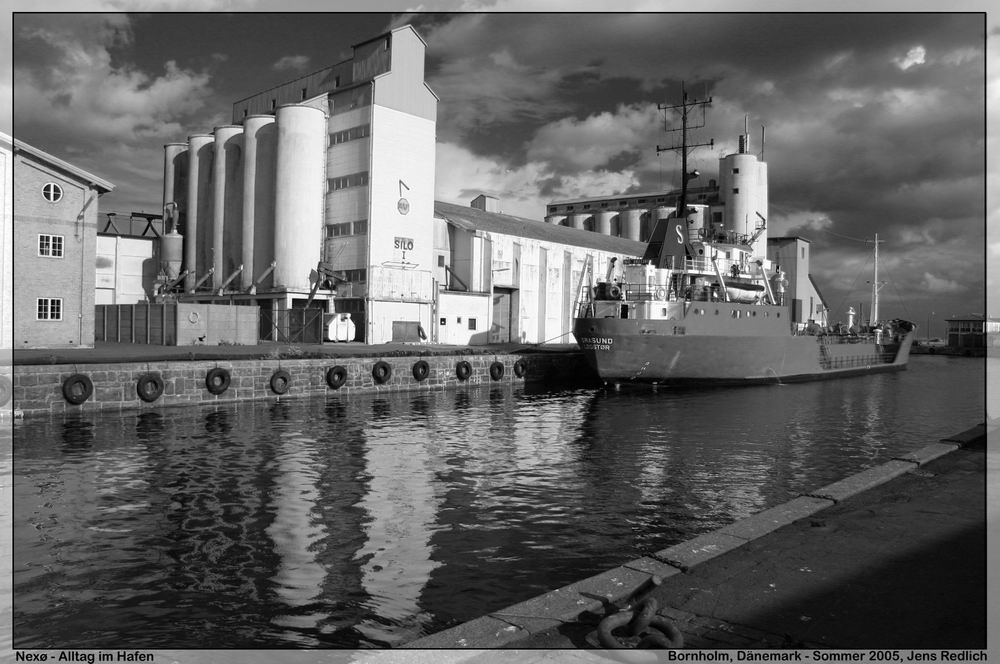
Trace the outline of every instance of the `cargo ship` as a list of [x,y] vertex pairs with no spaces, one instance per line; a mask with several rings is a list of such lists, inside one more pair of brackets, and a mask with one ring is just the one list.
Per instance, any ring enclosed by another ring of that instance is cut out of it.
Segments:
[[[594,265],[585,266],[572,331],[588,363],[606,384],[707,385],[779,383],[815,380],[905,370],[917,325],[902,319],[879,321],[878,236],[874,240],[875,255],[870,316],[865,321],[851,306],[846,321],[831,325],[821,307],[809,309],[789,296],[787,276],[782,264],[767,257],[766,228],[766,168],[748,149],[749,135],[741,135],[739,152],[720,159],[720,201],[688,205],[687,184],[698,172],[687,173],[687,114],[698,102],[689,102],[685,93],[682,111],[682,132],[681,149],[683,181],[676,208],[655,223],[642,259],[610,259],[604,279],[595,283]],[[741,173],[754,179],[733,182]],[[749,217],[755,220],[753,231],[747,229]]]

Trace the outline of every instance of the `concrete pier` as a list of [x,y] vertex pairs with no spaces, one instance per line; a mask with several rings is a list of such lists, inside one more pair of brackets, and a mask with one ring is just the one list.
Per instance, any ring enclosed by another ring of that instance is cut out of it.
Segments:
[[[593,633],[600,620],[614,611],[655,574],[664,581],[653,593],[663,615],[681,631],[687,649],[986,649],[986,429],[982,425],[926,446],[715,531],[632,561],[603,573],[407,644],[406,648],[461,648],[574,649],[595,647]],[[520,662],[546,661],[542,650],[521,652]]]

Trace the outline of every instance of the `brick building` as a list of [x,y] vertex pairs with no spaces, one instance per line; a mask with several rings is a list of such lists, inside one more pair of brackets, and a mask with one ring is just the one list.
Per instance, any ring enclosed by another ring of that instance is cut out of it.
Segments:
[[94,343],[95,266],[99,196],[113,190],[113,184],[15,138],[12,142],[13,192],[13,255],[17,257],[17,268],[13,276],[13,348],[64,347],[91,347]]

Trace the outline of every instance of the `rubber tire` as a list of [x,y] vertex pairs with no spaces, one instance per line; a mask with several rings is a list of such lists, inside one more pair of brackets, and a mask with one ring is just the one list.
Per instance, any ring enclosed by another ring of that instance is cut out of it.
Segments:
[[372,376],[376,384],[384,384],[392,377],[392,367],[386,362],[380,360],[374,364],[372,371]]
[[527,372],[527,363],[523,359],[519,359],[514,363],[513,368],[515,376],[519,378],[523,378]]
[[143,401],[149,403],[155,402],[162,394],[164,390],[164,382],[160,375],[155,373],[145,373],[138,378],[136,384],[136,389],[138,397]]
[[491,365],[489,370],[490,376],[493,381],[500,381],[503,377],[505,372],[505,368],[502,362],[498,361],[494,361]]
[[273,393],[280,395],[287,393],[291,382],[291,376],[286,370],[280,369],[273,373],[269,381],[269,385]]
[[471,365],[468,361],[462,360],[458,362],[457,361],[455,370],[458,381],[467,381],[471,375],[472,371]]
[[343,386],[347,379],[348,373],[345,367],[339,365],[335,365],[326,371],[326,381],[328,386],[332,389],[336,390]]
[[[219,395],[225,392],[231,384],[231,375],[228,369],[220,367],[216,367],[207,371],[205,381],[206,388],[212,395]],[[215,378],[219,378],[218,382]]]
[[83,374],[72,374],[64,380],[62,387],[63,395],[67,402],[78,406],[88,400],[93,393],[93,384],[90,378]]
[[419,382],[422,382],[428,378],[430,372],[430,368],[428,362],[424,360],[419,360],[412,365],[412,374],[414,379]]

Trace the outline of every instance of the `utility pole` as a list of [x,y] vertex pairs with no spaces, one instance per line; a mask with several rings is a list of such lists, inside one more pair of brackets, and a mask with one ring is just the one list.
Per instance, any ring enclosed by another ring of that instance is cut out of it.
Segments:
[[[676,214],[677,218],[686,218],[686,210],[687,186],[689,180],[698,177],[699,173],[696,169],[689,174],[687,165],[688,155],[694,148],[702,146],[714,147],[714,138],[705,143],[688,143],[688,130],[700,128],[705,126],[705,108],[713,102],[711,97],[701,100],[689,100],[684,83],[682,81],[682,103],[674,105],[668,105],[658,104],[658,110],[669,110],[678,111],[681,119],[681,128],[666,129],[666,113],[664,118],[665,132],[681,132],[681,145],[665,146],[657,145],[656,150],[657,154],[663,151],[670,150],[679,151],[681,155],[682,186]],[[689,119],[690,112],[699,107],[702,111],[701,124],[694,125],[690,124]]]

